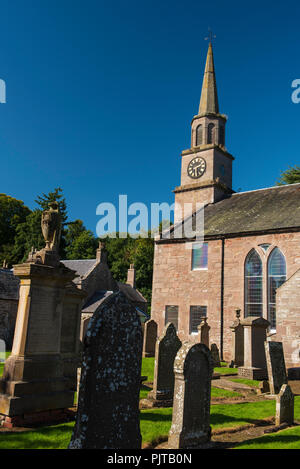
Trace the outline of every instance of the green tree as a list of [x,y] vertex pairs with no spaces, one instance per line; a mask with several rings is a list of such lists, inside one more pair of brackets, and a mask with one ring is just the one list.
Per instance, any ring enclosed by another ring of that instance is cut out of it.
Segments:
[[91,231],[86,229],[83,224],[82,220],[77,220],[69,223],[65,232],[65,238],[66,246],[65,250],[67,259],[91,259],[95,258],[96,250],[98,246],[98,240]]
[[32,248],[39,250],[45,246],[45,242],[42,234],[41,227],[41,218],[42,210],[36,209],[28,215],[25,222],[21,223],[17,226],[16,232],[15,243],[13,252],[14,258],[14,263],[23,262],[27,259],[28,255]]
[[282,172],[279,179],[276,183],[276,185],[282,185],[289,184],[300,183],[300,166],[295,165],[297,166],[291,167],[290,167],[286,170]]
[[15,241],[16,231],[19,224],[25,221],[27,216],[30,214],[30,209],[23,204],[25,203],[5,194],[0,194],[0,262],[2,266],[4,260],[6,260],[10,267],[16,260],[13,253]]

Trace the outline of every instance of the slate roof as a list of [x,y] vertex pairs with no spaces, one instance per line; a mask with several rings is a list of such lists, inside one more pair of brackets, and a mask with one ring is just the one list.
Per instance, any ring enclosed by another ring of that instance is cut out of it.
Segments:
[[[86,260],[61,260],[62,263],[67,267],[72,270],[76,271],[76,272],[80,277],[84,277],[94,266],[96,263],[96,259],[90,259]],[[74,279],[75,284],[76,283],[80,280],[79,279],[78,277]]]
[[[300,183],[288,185],[278,186],[265,189],[233,194],[222,200],[216,203],[207,205],[204,209],[204,231],[205,237],[216,237],[224,235],[238,235],[243,233],[272,231],[289,230],[300,230]],[[192,227],[195,231],[195,216],[193,215]],[[171,239],[173,236],[173,231],[171,231]]]
[[114,292],[110,291],[106,291],[100,290],[102,291],[96,291],[91,298],[87,301],[82,310],[82,313],[94,313],[104,300]]
[[11,270],[4,269],[0,269],[0,299],[18,300],[19,298],[19,279],[13,275],[13,271]]
[[146,301],[145,299],[140,292],[132,287],[131,285],[118,282],[118,286],[120,290],[121,291],[125,294],[130,301],[135,302],[141,302],[145,303]]

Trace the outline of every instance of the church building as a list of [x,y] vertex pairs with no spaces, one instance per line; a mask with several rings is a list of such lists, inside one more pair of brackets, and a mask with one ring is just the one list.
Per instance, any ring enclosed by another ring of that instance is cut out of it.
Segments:
[[[160,236],[155,241],[155,247],[151,317],[158,323],[159,335],[167,322],[174,322],[181,340],[193,340],[202,317],[206,317],[210,328],[210,343],[216,343],[224,360],[231,360],[231,326],[236,317],[236,310],[241,309],[241,318],[251,316],[261,316],[270,322],[268,334],[270,338],[283,341],[287,364],[291,366],[299,366],[300,334],[299,285],[300,271],[300,184],[284,185],[244,192],[235,193],[232,188],[232,166],[235,158],[225,148],[225,129],[227,117],[219,111],[212,45],[209,43],[199,109],[191,124],[191,147],[181,153],[181,183],[174,190],[176,203],[180,207],[189,202],[192,210],[184,215],[190,218],[194,229],[196,204],[204,204],[204,243],[200,243],[191,238],[174,236],[174,228],[182,222],[182,210],[175,210],[174,223],[169,240]],[[276,290],[282,290],[279,307],[276,302]],[[277,335],[279,330],[284,331],[284,338]],[[187,249],[187,242],[193,249]]]

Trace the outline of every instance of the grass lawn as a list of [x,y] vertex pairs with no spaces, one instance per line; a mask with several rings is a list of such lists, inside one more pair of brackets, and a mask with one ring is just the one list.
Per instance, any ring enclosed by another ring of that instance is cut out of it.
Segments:
[[300,449],[300,426],[287,429],[279,432],[275,434],[266,435],[260,438],[253,439],[246,443],[240,444],[235,448],[240,449]]
[[142,368],[141,372],[142,376],[147,376],[147,381],[149,382],[153,382],[154,368],[154,357],[151,357],[147,358],[143,358],[142,361]]
[[260,381],[247,379],[241,378],[231,378],[230,381],[236,382],[247,385],[251,387],[253,387],[258,388],[259,386]]
[[214,370],[215,373],[226,374],[236,374],[238,373],[238,369],[237,368],[233,368],[225,367],[221,366],[223,367],[215,367]]
[[[42,448],[53,449],[57,448],[59,449],[67,447],[71,437],[72,429],[74,423],[68,423],[47,427],[41,428],[34,432],[14,433],[2,433],[0,441],[0,449],[9,448],[21,449],[26,448],[38,449]],[[228,405],[213,405],[211,408],[211,422],[212,428],[225,428],[234,427],[253,422],[258,419],[262,419],[274,415],[275,411],[275,401],[258,401],[260,402]],[[161,409],[149,409],[141,411],[141,431],[144,442],[151,442],[159,437],[167,435],[171,426],[172,412],[172,408],[163,408]],[[295,403],[295,418],[300,419],[300,398],[296,398]]]
[[211,397],[218,397],[223,398],[229,397],[227,398],[233,397],[237,397],[242,396],[240,393],[233,391],[216,388],[212,386],[211,391]]

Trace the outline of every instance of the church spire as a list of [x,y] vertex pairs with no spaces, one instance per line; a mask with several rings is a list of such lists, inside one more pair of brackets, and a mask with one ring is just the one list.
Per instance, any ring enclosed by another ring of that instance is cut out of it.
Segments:
[[217,91],[215,74],[212,44],[210,40],[208,49],[205,69],[202,88],[200,103],[199,108],[199,115],[210,114],[219,114],[219,109]]

